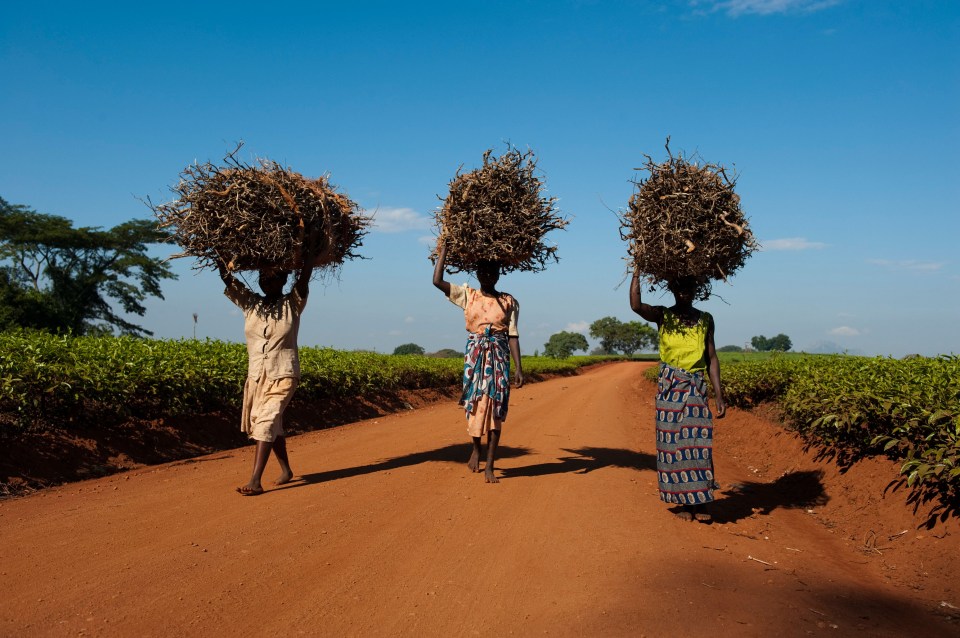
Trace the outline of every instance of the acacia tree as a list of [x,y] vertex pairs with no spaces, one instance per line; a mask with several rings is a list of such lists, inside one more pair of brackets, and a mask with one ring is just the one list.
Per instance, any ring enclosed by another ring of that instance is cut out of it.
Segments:
[[568,358],[575,350],[587,350],[589,345],[583,334],[566,331],[553,334],[544,346],[544,356],[555,358]]
[[425,352],[424,348],[415,343],[406,343],[396,347],[393,352],[394,355],[424,355]]
[[646,349],[656,349],[658,342],[658,338],[656,330],[646,323],[638,321],[622,322],[613,317],[604,317],[593,322],[589,328],[591,336],[600,340],[600,347],[603,351],[611,353],[618,352],[628,355]]
[[792,343],[790,339],[787,335],[781,333],[769,339],[762,335],[751,337],[751,346],[758,351],[789,351],[792,347]]
[[177,278],[164,261],[147,255],[147,245],[161,242],[166,235],[150,220],[131,220],[108,230],[92,227],[75,228],[70,220],[58,216],[42,214],[22,205],[12,205],[0,197],[0,299],[4,307],[0,314],[0,329],[18,326],[77,334],[112,332],[115,327],[123,334],[142,336],[153,333],[121,317],[114,308],[114,304],[127,313],[143,316],[146,309],[143,303],[149,296],[163,298],[160,281]]

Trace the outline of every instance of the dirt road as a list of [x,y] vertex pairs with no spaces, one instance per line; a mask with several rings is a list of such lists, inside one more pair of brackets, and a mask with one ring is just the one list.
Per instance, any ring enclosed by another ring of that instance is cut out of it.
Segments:
[[816,478],[802,472],[765,483],[727,448],[722,427],[745,427],[742,412],[721,421],[717,436],[717,475],[725,488],[714,525],[680,522],[657,500],[651,386],[641,378],[642,363],[603,366],[579,376],[530,385],[513,393],[495,486],[464,467],[469,451],[462,413],[451,401],[398,415],[294,437],[290,442],[291,459],[302,480],[251,499],[232,493],[247,477],[252,449],[248,448],[47,490],[26,498],[0,502],[0,636],[302,635],[315,636],[700,636],[868,636],[956,636],[959,626],[935,616],[927,604],[882,578],[877,569],[807,512],[825,491]]

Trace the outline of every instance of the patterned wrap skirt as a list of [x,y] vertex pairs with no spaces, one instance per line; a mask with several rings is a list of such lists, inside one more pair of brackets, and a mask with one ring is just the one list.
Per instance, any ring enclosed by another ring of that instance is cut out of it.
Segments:
[[693,373],[661,363],[656,404],[657,459],[658,483],[661,500],[668,503],[691,505],[708,503],[714,500],[713,490],[717,487],[714,477],[713,455],[712,451],[713,431],[712,414],[707,404],[706,381],[701,373]]
[[[463,390],[460,402],[464,407],[468,421],[468,430],[472,436],[478,436],[490,429],[499,429],[499,423],[506,419],[508,409],[510,386],[509,380],[510,368],[509,337],[504,333],[491,331],[488,326],[484,333],[469,333],[465,351],[463,377]],[[484,421],[474,428],[469,422],[478,419]],[[478,427],[479,433],[475,432]]]

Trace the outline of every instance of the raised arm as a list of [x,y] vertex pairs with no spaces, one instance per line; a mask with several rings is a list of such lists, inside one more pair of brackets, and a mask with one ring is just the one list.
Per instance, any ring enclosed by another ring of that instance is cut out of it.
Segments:
[[227,289],[225,294],[234,301],[238,294],[242,294],[246,290],[246,286],[238,280],[233,275],[218,255],[214,260],[218,270],[219,274]]
[[322,252],[320,232],[314,228],[304,240],[304,248],[302,258],[303,262],[297,276],[294,287],[301,299],[306,300],[309,293],[309,283],[318,258]]
[[652,306],[646,303],[641,300],[641,290],[642,286],[640,272],[635,270],[631,281],[629,295],[631,309],[646,320],[655,323],[659,326],[663,320],[663,306]]
[[444,274],[445,262],[447,251],[447,246],[444,241],[439,248],[438,257],[434,268],[433,277],[433,285],[440,290],[447,296],[450,296],[451,284],[444,279]]
[[725,414],[726,406],[720,376],[720,366],[716,351],[714,337],[714,322],[711,315],[707,335],[706,342],[709,378],[714,391],[716,408],[715,413],[716,418],[723,418]]

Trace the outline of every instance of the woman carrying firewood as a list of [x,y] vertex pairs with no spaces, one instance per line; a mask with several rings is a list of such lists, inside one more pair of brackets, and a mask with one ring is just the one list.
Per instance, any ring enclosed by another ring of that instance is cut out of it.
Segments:
[[479,472],[482,438],[486,433],[488,446],[485,469],[485,482],[499,483],[494,473],[495,456],[503,423],[507,416],[511,377],[510,358],[516,370],[513,379],[517,389],[524,384],[517,326],[519,304],[511,295],[495,290],[500,274],[500,265],[490,261],[481,262],[475,270],[480,286],[479,290],[450,283],[443,278],[448,246],[443,242],[439,249],[433,275],[433,284],[453,303],[463,309],[468,333],[464,362],[463,391],[460,403],[466,410],[468,436],[472,436],[473,448],[467,467],[473,472]]
[[726,408],[720,378],[720,369],[714,342],[714,322],[711,315],[694,307],[693,302],[698,292],[698,281],[693,277],[684,277],[668,282],[667,286],[674,296],[675,303],[672,307],[652,306],[641,300],[641,273],[635,269],[630,288],[630,304],[632,309],[646,320],[657,324],[659,336],[660,369],[656,407],[657,457],[658,482],[661,501],[681,506],[676,513],[682,520],[710,522],[712,517],[706,506],[714,500],[715,482],[713,460],[713,415],[708,404],[705,375],[708,375],[715,394],[716,418],[723,418]]
[[261,478],[272,450],[282,471],[274,485],[282,485],[291,481],[294,475],[289,462],[283,426],[283,414],[294,394],[300,377],[300,372],[297,340],[301,314],[305,307],[315,260],[312,251],[305,255],[295,283],[288,294],[283,293],[290,271],[277,268],[262,268],[259,272],[259,285],[264,295],[255,294],[234,277],[222,261],[215,262],[226,286],[225,295],[243,311],[245,334],[248,352],[248,372],[243,394],[241,430],[256,442],[252,475],[248,483],[235,490],[246,497],[263,494]]

